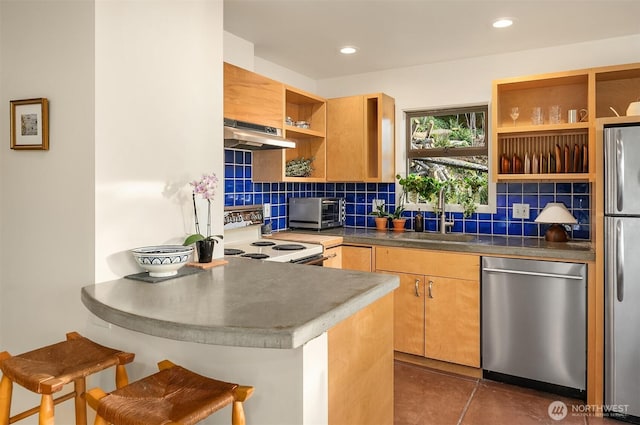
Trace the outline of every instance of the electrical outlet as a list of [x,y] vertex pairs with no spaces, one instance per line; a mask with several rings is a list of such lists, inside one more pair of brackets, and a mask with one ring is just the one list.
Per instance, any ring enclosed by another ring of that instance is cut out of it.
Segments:
[[263,206],[263,218],[270,218],[271,216],[271,204],[269,203],[264,203]]
[[514,203],[512,207],[513,209],[513,218],[528,219],[529,219],[530,215],[529,208],[529,204],[518,204]]
[[378,210],[377,209],[379,205],[383,206],[385,205],[385,201],[382,199],[373,199],[372,202],[372,211]]

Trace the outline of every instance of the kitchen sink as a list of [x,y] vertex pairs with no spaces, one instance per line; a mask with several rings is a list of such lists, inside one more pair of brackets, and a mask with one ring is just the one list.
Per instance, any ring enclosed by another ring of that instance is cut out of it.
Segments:
[[475,235],[460,233],[448,233],[444,234],[436,232],[421,232],[417,233],[404,233],[405,239],[420,240],[446,241],[453,242],[468,242],[474,239]]

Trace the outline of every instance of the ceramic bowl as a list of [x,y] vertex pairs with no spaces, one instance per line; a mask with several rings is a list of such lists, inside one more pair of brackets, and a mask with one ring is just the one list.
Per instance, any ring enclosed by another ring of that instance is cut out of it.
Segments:
[[154,277],[165,277],[177,275],[179,269],[185,265],[191,257],[193,252],[193,246],[171,245],[161,245],[159,246],[151,246],[132,249],[131,252],[138,264],[144,269],[149,272],[149,276]]

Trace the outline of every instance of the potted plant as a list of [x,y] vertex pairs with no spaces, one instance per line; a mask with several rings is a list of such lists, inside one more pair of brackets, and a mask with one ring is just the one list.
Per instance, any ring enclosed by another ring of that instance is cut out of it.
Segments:
[[[405,210],[405,208],[401,201],[400,201],[394,212],[390,214],[392,220],[393,226],[393,231],[404,231],[407,218],[406,220],[402,215]],[[401,200],[403,196],[401,194],[400,200]]]
[[290,177],[308,177],[312,175],[313,169],[312,164],[314,160],[313,157],[306,159],[303,157],[294,159],[287,162],[285,166],[285,176]]
[[423,183],[423,176],[416,174],[410,174],[403,178],[402,178],[399,173],[396,177],[408,201],[414,203],[418,203],[419,197],[420,189]]
[[369,215],[373,215],[375,222],[376,226],[376,230],[387,230],[388,221],[390,216],[390,214],[386,211],[384,203],[379,202],[377,205],[376,209],[372,211]]
[[[218,179],[214,173],[203,175],[199,181],[189,182],[193,189],[192,194],[195,222],[195,229],[196,233],[188,236],[183,243],[184,247],[195,243],[198,254],[198,261],[201,263],[208,263],[212,261],[213,251],[218,239],[222,239],[223,235],[211,235],[211,202],[214,198]],[[199,195],[207,201],[207,236],[201,235],[196,204],[196,195]]]

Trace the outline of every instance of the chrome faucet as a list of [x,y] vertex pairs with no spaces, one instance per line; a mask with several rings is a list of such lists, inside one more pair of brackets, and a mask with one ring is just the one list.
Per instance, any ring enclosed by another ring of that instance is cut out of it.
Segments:
[[445,210],[446,205],[445,196],[446,186],[440,189],[438,197],[438,204],[437,206],[440,211],[440,234],[447,234],[447,227],[451,228],[454,224],[453,218],[451,221],[446,221]]

